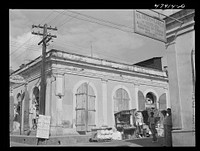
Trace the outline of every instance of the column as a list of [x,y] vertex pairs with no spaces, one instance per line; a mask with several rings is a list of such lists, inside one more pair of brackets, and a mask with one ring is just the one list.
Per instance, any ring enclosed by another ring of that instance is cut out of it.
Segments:
[[56,115],[57,119],[57,125],[61,125],[62,123],[62,104],[64,93],[64,76],[60,74],[57,74],[56,77],[56,111],[57,117]]
[[103,79],[102,80],[102,97],[103,111],[103,124],[106,125],[108,124],[107,119],[107,80]]
[[169,89],[167,88],[165,88],[166,98],[166,106],[167,108],[171,108],[170,98],[169,94],[170,96],[169,91]]
[[136,83],[134,84],[135,92],[135,97],[136,107],[137,111],[139,109],[139,105],[137,104],[139,103],[138,100],[139,102],[138,97],[138,86],[140,86]]
[[50,106],[51,96],[50,98],[51,94],[51,90],[50,92],[51,88],[51,78],[47,77],[46,84],[46,90],[45,105],[45,115],[50,116]]
[[181,111],[180,94],[178,76],[177,70],[178,72],[177,62],[177,58],[175,42],[172,43],[172,44],[168,46],[167,50],[167,54],[168,72],[169,85],[170,95],[170,101],[172,112],[172,117],[173,129],[181,129],[182,127]]

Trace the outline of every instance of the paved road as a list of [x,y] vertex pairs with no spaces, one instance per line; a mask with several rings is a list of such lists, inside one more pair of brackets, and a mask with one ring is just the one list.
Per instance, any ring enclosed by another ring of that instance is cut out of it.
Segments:
[[[159,138],[158,141],[159,142],[152,143],[152,139],[150,138],[145,138],[141,139],[127,140],[118,141],[114,140],[109,142],[98,142],[84,143],[80,143],[69,145],[54,145],[52,146],[61,147],[65,146],[76,147],[88,147],[86,146],[99,147],[97,146],[102,147],[162,147],[163,142],[163,138]],[[11,142],[11,147],[18,147],[20,146],[25,147],[29,147],[34,146],[35,148],[35,145],[30,145],[21,143]],[[50,145],[40,145],[37,147],[48,147],[52,145]]]

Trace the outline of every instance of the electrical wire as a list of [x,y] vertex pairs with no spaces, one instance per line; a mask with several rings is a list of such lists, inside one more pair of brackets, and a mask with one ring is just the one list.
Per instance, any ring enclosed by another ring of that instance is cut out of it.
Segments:
[[65,10],[70,12],[73,13],[83,16],[84,16],[88,18],[94,19],[102,22],[113,24],[113,25],[120,26],[132,29],[133,28],[122,24],[120,24],[114,23],[109,21],[97,18],[87,15],[74,11],[67,10]]
[[[74,17],[69,18],[67,21],[63,22],[63,24],[59,25],[59,29],[61,29],[62,26],[74,19]],[[66,17],[65,21],[67,19]],[[76,16],[78,16],[77,14]]]
[[51,14],[55,13],[52,11],[51,12],[46,18],[45,16],[45,18],[42,22],[41,20],[41,25],[43,21],[44,22],[47,18],[51,16]]
[[[123,30],[120,28],[109,25],[107,25],[93,21],[85,19],[75,16],[74,16],[67,14],[62,14],[65,15],[70,16],[79,20],[81,20],[89,22],[94,23],[108,27],[115,29],[119,29],[118,30],[128,33],[126,32],[131,33],[129,32],[133,33],[135,32],[131,31]],[[61,12],[56,11],[55,12],[59,13]]]
[[[29,41],[35,37],[32,37],[30,38],[21,45],[16,49],[10,53],[10,55],[14,54],[16,52],[24,45]],[[41,21],[41,23],[45,21],[49,16],[50,18],[50,16],[53,12],[53,11]]]
[[[55,45],[60,44],[58,45],[66,46],[63,48],[68,49],[70,47],[75,48],[71,50],[75,51],[74,50],[79,53],[80,53],[80,51],[85,51],[88,53],[88,51],[89,53],[91,49],[90,48],[86,48],[81,46],[75,45],[76,46],[66,44],[66,42],[62,43],[64,42],[58,41],[60,42],[55,42]],[[105,58],[107,58],[109,56],[110,57],[118,60],[121,59],[121,58],[112,53],[109,52],[109,54],[104,51],[101,49],[93,49],[96,50],[94,53],[99,54]],[[77,50],[81,50],[79,51]]]

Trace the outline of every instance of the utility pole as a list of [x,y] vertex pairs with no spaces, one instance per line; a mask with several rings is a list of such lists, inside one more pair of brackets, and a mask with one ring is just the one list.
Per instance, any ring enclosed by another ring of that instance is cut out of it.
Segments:
[[46,80],[45,71],[46,55],[46,50],[47,42],[48,42],[53,38],[51,37],[55,38],[58,36],[52,35],[47,33],[47,29],[52,30],[57,30],[57,28],[48,27],[47,24],[44,24],[44,26],[39,25],[35,26],[37,25],[32,25],[32,28],[42,28],[43,30],[43,34],[39,32],[35,33],[37,32],[32,32],[32,34],[43,36],[43,38],[38,44],[39,46],[42,42],[43,43],[42,46],[42,57],[41,74],[41,78],[40,89],[39,106],[39,114],[45,115],[45,103],[46,87]]

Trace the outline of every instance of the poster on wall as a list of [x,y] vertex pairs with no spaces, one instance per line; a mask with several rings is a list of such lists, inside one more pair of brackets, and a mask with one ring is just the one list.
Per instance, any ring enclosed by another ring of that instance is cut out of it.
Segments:
[[47,139],[49,138],[50,124],[50,116],[40,115],[39,115],[37,127],[37,131],[36,136],[38,138],[43,138]]
[[163,42],[166,42],[166,28],[165,21],[158,18],[153,17],[142,12],[140,12],[136,10],[134,13],[134,31],[135,33],[149,37]]

